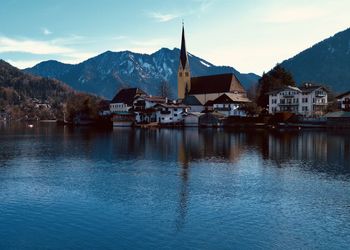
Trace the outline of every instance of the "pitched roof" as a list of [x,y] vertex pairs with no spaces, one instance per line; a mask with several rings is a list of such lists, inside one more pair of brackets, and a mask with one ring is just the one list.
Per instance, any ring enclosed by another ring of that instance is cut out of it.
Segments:
[[135,97],[139,95],[146,95],[146,93],[140,89],[138,88],[129,88],[125,89],[121,89],[112,100],[111,103],[122,103],[126,104],[130,106],[132,105]]
[[191,88],[189,94],[189,95],[198,94],[219,93],[232,92],[245,93],[245,91],[243,87],[239,81],[233,73],[230,73],[226,74],[212,75],[208,76],[194,77],[191,78]]
[[200,106],[202,105],[200,101],[194,96],[192,95],[188,95],[188,97],[187,95],[183,101],[183,104],[187,105],[196,106],[200,105]]
[[268,92],[266,93],[267,95],[272,94],[276,94],[283,91],[287,90],[298,91],[296,92],[301,92],[301,89],[297,88],[299,87],[289,86],[285,86]]
[[245,102],[243,103],[251,102],[245,95],[232,93],[226,93],[222,95],[221,95],[213,101],[213,104],[225,104],[236,103],[240,103]]
[[309,93],[313,92],[313,91],[318,89],[321,88],[327,91],[329,91],[324,87],[319,85],[305,84],[304,85],[300,87],[300,90],[304,93]]
[[346,92],[341,94],[337,96],[336,95],[336,99],[340,99],[344,97],[345,96],[350,94],[350,91],[348,91]]

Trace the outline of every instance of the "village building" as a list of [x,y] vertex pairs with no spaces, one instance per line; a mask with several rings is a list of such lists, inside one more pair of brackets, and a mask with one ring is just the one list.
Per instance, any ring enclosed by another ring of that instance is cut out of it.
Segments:
[[126,89],[121,89],[115,96],[110,103],[110,110],[112,114],[118,113],[121,112],[129,112],[129,110],[133,107],[134,99],[141,96],[145,96],[147,95],[145,92],[138,88],[124,88]]
[[190,112],[189,114],[188,112],[184,118],[184,126],[187,127],[198,127],[199,125],[199,119],[201,115],[202,117],[203,113],[197,112]]
[[136,98],[142,96],[146,96],[145,92],[138,88],[128,88],[126,89],[121,89],[112,100],[110,103],[110,111],[112,115],[112,120],[114,128],[115,127],[127,127],[132,126],[135,121],[135,115],[131,110],[133,106],[134,100]]
[[[245,103],[248,99],[245,90],[237,78],[233,73],[222,74],[196,77],[191,77],[191,74],[185,40],[184,27],[182,29],[182,37],[180,55],[180,59],[178,71],[178,97],[185,104],[195,108],[194,112],[197,112],[201,109],[197,106],[205,106],[210,101],[212,101],[224,94],[228,94],[231,96],[238,96],[233,98],[237,100],[242,99]],[[243,103],[236,102],[238,106]],[[203,107],[201,111],[205,110]]]
[[328,91],[325,87],[309,83],[305,83],[302,87],[300,87],[301,91],[299,113],[300,113],[305,116],[320,116],[325,114],[327,109],[328,101]]
[[154,96],[139,96],[134,100],[133,107],[133,111],[135,114],[135,119],[136,123],[148,123],[157,122],[156,111],[157,110],[153,107],[158,104],[163,104],[167,103],[168,99],[164,97]]
[[183,122],[188,110],[188,107],[182,104],[164,103],[166,104],[158,104],[154,106],[154,107],[156,111],[156,119],[159,124],[164,124],[162,125],[171,124],[179,124],[183,123]]
[[213,102],[213,110],[214,110],[222,114],[226,117],[235,116],[241,116],[243,117],[247,115],[245,111],[242,108],[244,103],[250,103],[250,100],[244,96],[237,95],[232,93],[226,93],[216,98]]
[[223,122],[225,118],[226,117],[222,114],[216,111],[212,112],[210,112],[206,113],[199,117],[199,126],[204,127],[221,127],[223,126]]
[[308,83],[299,88],[291,86],[287,86],[268,93],[269,97],[269,113],[274,114],[280,112],[288,112],[303,115],[308,117],[313,116],[319,116],[325,114],[328,103],[328,96],[327,89],[321,86],[309,84]]
[[187,106],[188,106],[191,112],[203,112],[201,111],[205,110],[205,106],[194,96],[187,95],[183,101],[182,103]]
[[338,105],[340,109],[346,111],[350,111],[350,91],[348,91],[342,94],[337,96],[336,98],[338,102]]

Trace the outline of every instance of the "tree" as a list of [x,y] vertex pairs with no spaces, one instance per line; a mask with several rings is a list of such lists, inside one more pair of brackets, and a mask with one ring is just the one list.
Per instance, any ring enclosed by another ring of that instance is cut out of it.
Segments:
[[172,95],[171,88],[169,82],[165,80],[164,80],[160,82],[158,94],[163,97],[171,97]]
[[267,73],[264,73],[262,77],[259,79],[258,86],[257,104],[261,107],[265,108],[268,104],[268,97],[267,93],[285,86],[296,86],[295,82],[290,72],[289,72],[282,67],[278,64],[272,70]]

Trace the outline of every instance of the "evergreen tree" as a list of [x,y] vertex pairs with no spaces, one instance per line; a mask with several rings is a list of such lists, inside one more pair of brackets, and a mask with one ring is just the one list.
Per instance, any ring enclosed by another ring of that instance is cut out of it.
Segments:
[[268,97],[267,93],[274,90],[278,89],[284,86],[296,86],[295,82],[291,74],[278,64],[272,70],[267,73],[263,73],[263,75],[259,80],[258,85],[258,89],[257,102],[258,106],[265,108],[268,104]]

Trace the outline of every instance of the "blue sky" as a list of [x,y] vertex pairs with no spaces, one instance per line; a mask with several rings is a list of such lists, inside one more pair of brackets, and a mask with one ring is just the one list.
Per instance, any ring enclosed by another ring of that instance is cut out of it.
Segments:
[[259,74],[270,69],[277,63],[292,56],[318,42],[350,26],[350,0],[344,0],[293,0],[253,0],[247,1],[225,0],[130,0],[126,1],[112,0],[62,0],[58,1],[50,0],[2,0],[0,11],[0,57],[20,68],[32,66],[41,61],[53,59],[68,63],[77,63],[108,50],[114,51],[127,50],[144,53],[151,53],[162,47],[174,48],[180,46],[181,23],[184,18],[188,51],[217,65],[230,65],[242,72],[253,72]]

